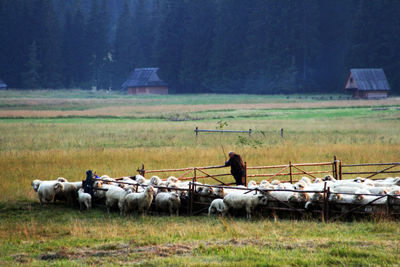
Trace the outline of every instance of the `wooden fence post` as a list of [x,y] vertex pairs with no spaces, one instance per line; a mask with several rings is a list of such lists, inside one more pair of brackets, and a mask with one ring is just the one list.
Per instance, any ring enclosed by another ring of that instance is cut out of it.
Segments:
[[337,158],[338,157],[334,156],[333,169],[333,174],[335,179],[338,180],[338,171],[337,162]]
[[328,187],[327,190],[326,199],[325,204],[326,202],[325,217],[325,222],[328,222],[329,220],[329,216],[330,208],[329,210],[330,206],[329,203],[330,191],[330,187]]
[[292,166],[291,161],[289,161],[289,165],[290,175],[290,183],[293,184],[292,171]]
[[343,161],[339,160],[339,180],[342,180],[342,162]]
[[321,219],[323,223],[325,223],[325,219],[326,207],[326,201],[327,203],[326,199],[327,201],[326,196],[326,187],[327,183],[325,182],[324,181],[324,186],[323,201],[322,209],[321,214]]
[[140,175],[143,175],[141,176],[145,177],[145,171],[146,173],[145,168],[145,166],[142,162],[142,166],[141,170],[138,170]]
[[197,125],[195,130],[196,134],[196,139],[198,136],[198,129]]
[[386,214],[387,212],[387,217],[391,218],[391,213],[392,207],[391,203],[392,205],[391,200],[392,202],[392,197],[391,195],[387,195],[387,210]]
[[283,128],[281,128],[281,138],[283,138]]
[[249,136],[251,136],[252,130],[253,129],[249,129]]
[[188,216],[191,216],[192,204],[192,194],[193,194],[192,190],[193,184],[193,179],[190,183],[189,181],[189,189],[188,194],[189,192],[188,201],[189,202],[188,205],[187,210]]
[[245,169],[245,182],[244,180],[246,188],[247,186],[247,162],[244,162],[245,167],[244,165]]

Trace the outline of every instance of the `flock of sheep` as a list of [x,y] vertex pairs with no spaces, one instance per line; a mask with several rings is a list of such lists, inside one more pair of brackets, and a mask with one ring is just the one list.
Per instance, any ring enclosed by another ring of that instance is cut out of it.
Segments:
[[[343,180],[337,180],[328,175],[323,178],[316,178],[313,182],[309,177],[304,177],[294,184],[282,182],[275,180],[271,182],[264,180],[258,184],[254,181],[250,181],[247,187],[243,186],[232,187],[207,185],[196,182],[192,185],[195,191],[190,191],[190,182],[181,181],[172,176],[165,181],[156,176],[147,179],[140,175],[132,177],[127,177],[117,180],[105,175],[93,181],[93,194],[85,193],[81,182],[69,182],[64,178],[48,181],[34,180],[31,185],[37,193],[41,203],[50,203],[59,200],[74,205],[79,203],[80,210],[91,209],[92,202],[105,203],[108,212],[118,209],[121,215],[128,215],[135,212],[145,214],[153,204],[157,212],[179,215],[179,212],[191,197],[195,202],[208,207],[208,214],[226,215],[238,211],[245,211],[247,218],[251,218],[255,210],[259,206],[274,208],[281,206],[283,202],[308,210],[321,209],[326,197],[329,204],[343,212],[349,211],[349,204],[365,205],[362,212],[378,212],[389,203],[398,209],[400,202],[400,178],[389,178],[378,180],[372,180],[359,177],[355,179]],[[190,192],[194,193],[190,196]]]

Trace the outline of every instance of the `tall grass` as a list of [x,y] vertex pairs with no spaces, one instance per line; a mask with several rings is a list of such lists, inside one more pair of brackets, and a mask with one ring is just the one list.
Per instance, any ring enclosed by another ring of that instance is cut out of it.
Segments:
[[[60,96],[67,99],[55,101],[61,105],[57,110],[42,99],[35,104],[33,99],[25,103],[45,114],[44,118],[32,119],[0,119],[0,265],[93,265],[229,265],[394,265],[400,263],[398,222],[381,220],[364,222],[322,224],[315,221],[299,221],[263,219],[248,220],[227,218],[135,216],[128,218],[106,213],[100,208],[83,213],[62,204],[40,206],[30,184],[33,179],[54,179],[61,176],[71,181],[79,181],[85,178],[85,171],[89,169],[114,177],[137,174],[136,169],[143,163],[149,169],[220,165],[226,160],[221,147],[240,153],[250,166],[308,162],[332,161],[335,154],[346,163],[399,161],[400,145],[399,112],[394,108],[382,111],[374,111],[369,108],[308,109],[315,106],[331,106],[330,102],[316,102],[312,99],[294,100],[292,104],[285,97],[219,96],[211,101],[215,105],[204,105],[210,96],[201,96],[199,101],[192,96],[145,97],[141,98],[129,97],[123,105],[136,102],[138,106],[91,108],[86,112],[94,116],[107,114],[125,118],[49,118],[56,114],[63,116],[68,113],[63,108],[79,113],[82,102],[91,105],[87,99],[71,101],[67,98],[89,97],[90,92],[61,92],[50,97]],[[202,129],[215,129],[220,119],[228,121],[228,129],[253,129],[253,134],[201,134],[196,138],[193,131],[196,126]],[[5,105],[4,98],[2,111],[15,115],[23,101],[16,100]],[[105,101],[96,95],[95,105],[118,102],[119,95],[104,96]],[[45,92],[29,92],[27,97],[45,98]],[[267,110],[263,108],[283,104],[289,109]],[[6,98],[19,97],[16,91],[9,95],[0,92],[0,97]],[[21,110],[24,116],[28,117],[32,110]],[[228,172],[228,169],[220,169],[211,173]],[[280,137],[280,128],[284,128],[284,138]],[[195,102],[196,106],[182,105]],[[190,121],[201,117],[205,120]],[[236,104],[245,101],[252,104]],[[263,104],[263,102],[287,102]],[[153,104],[164,103],[160,107]]]

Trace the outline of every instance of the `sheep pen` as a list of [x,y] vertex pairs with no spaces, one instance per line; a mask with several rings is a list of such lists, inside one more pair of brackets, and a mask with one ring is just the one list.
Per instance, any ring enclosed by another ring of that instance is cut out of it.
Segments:
[[[106,175],[92,178],[90,186],[92,192],[84,191],[87,181],[82,181],[81,186],[76,182],[74,188],[82,188],[76,191],[77,198],[75,202],[86,208],[106,206],[108,212],[113,211],[119,211],[121,216],[135,213],[156,215],[200,215],[241,216],[249,218],[255,217],[273,217],[280,216],[298,219],[305,218],[319,218],[324,222],[362,217],[381,216],[388,218],[398,218],[400,214],[400,177],[373,178],[373,176],[388,173],[395,173],[394,169],[399,163],[362,164],[369,166],[392,166],[372,173],[368,178],[358,177],[347,179],[342,179],[343,175],[355,174],[355,172],[343,172],[344,168],[349,167],[360,166],[360,164],[345,165],[335,157],[333,163],[308,163],[271,166],[246,167],[246,175],[245,179],[247,186],[233,186],[220,180],[225,174],[213,175],[206,172],[212,169],[218,169],[222,166],[215,166],[175,169],[161,170],[145,170],[143,165],[138,175],[113,179]],[[51,197],[47,202],[53,201],[55,195],[63,192],[60,179],[52,181],[33,180],[32,184],[33,190],[37,191],[42,204],[41,185],[45,186],[46,194]],[[170,176],[164,180],[154,174],[150,179],[145,178],[146,173],[169,173],[173,171],[180,171],[185,173],[178,177]],[[278,172],[271,174],[260,173],[256,174],[247,174],[251,170],[277,169],[281,168]],[[305,171],[305,166],[332,166],[330,170]],[[290,181],[271,180],[281,175],[288,168]],[[220,184],[202,183],[198,181],[207,179],[216,181]],[[247,184],[247,177],[262,177],[261,181],[250,180]],[[294,176],[304,175],[300,180],[294,180]],[[325,173],[320,179],[314,175]],[[193,177],[185,177],[193,171]]]

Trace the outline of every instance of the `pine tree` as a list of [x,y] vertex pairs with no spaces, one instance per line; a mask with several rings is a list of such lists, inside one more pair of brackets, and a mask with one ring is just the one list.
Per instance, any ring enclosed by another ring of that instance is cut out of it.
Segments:
[[167,82],[172,92],[183,93],[183,91],[179,79],[179,74],[181,67],[182,60],[183,40],[183,28],[184,4],[184,0],[165,0],[162,4],[162,13],[163,15],[155,51],[158,65],[160,68],[159,74],[160,78]]
[[39,70],[41,67],[41,65],[37,57],[37,46],[35,41],[34,41],[29,48],[29,57],[28,61],[26,65],[28,71],[24,73],[23,73],[22,77],[23,83],[23,87],[33,89],[38,88],[40,87],[40,83]]
[[114,69],[113,88],[115,89],[119,89],[124,80],[133,68],[133,60],[132,49],[131,49],[133,41],[131,30],[132,26],[131,21],[130,8],[128,0],[125,0],[120,17],[118,19],[116,31],[114,50],[115,52],[115,60]]
[[108,88],[110,79],[109,77],[110,73],[106,73],[107,68],[110,63],[110,53],[108,40],[108,14],[106,1],[102,0],[99,7],[98,0],[91,0],[91,8],[87,28],[85,41],[87,44],[87,52],[89,56],[89,67],[92,83],[91,81],[92,87],[97,89],[101,88]]
[[184,91],[194,93],[204,92],[207,88],[205,83],[211,50],[212,46],[213,30],[215,26],[214,4],[214,0],[206,0],[202,1],[190,1],[186,2],[187,9],[185,11],[183,40],[185,40],[182,54],[182,64],[180,70],[180,82]]

